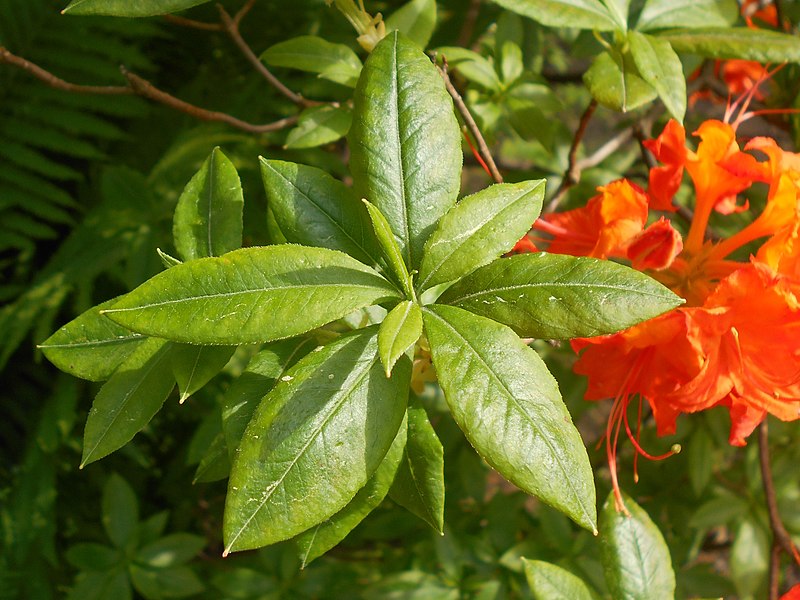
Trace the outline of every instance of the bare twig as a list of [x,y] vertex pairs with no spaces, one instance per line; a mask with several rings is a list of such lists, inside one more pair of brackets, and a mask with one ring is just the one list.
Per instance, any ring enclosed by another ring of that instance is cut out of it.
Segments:
[[209,23],[183,17],[178,15],[166,14],[163,18],[167,21],[175,25],[207,31],[217,31],[221,32],[224,31],[221,23]]
[[586,169],[596,166],[621,147],[633,137],[633,132],[629,129],[625,129],[613,137],[587,157],[577,161],[576,165],[579,173]]
[[781,549],[779,545],[773,544],[770,553],[770,562],[768,580],[768,596],[769,600],[778,600],[779,596],[779,579],[780,559]]
[[770,563],[770,600],[777,599],[778,573],[780,561],[775,558],[781,551],[785,552],[800,565],[800,555],[782,521],[778,510],[777,499],[772,476],[769,451],[768,425],[766,418],[759,426],[758,436],[759,456],[763,487],[767,505],[771,530],[773,535],[773,544],[772,559]]
[[447,63],[445,58],[442,67],[436,66],[445,84],[447,90],[453,100],[455,106],[459,113],[462,117],[467,128],[477,144],[479,153],[488,168],[493,180],[497,183],[503,183],[503,178],[499,171],[488,147],[480,131],[463,99],[454,86],[447,71]]
[[253,124],[239,119],[228,114],[202,108],[179,99],[155,87],[149,82],[124,68],[120,68],[127,81],[127,85],[119,86],[100,86],[80,85],[65,81],[39,66],[10,52],[0,45],[0,64],[7,64],[21,69],[29,73],[50,87],[72,93],[100,95],[138,95],[189,115],[200,120],[222,122],[245,132],[259,134],[283,129],[297,122],[296,115],[267,124]]
[[461,47],[468,47],[469,43],[472,38],[480,9],[481,0],[471,0],[466,12],[461,30],[456,44]]
[[551,213],[555,211],[565,196],[567,191],[579,181],[580,177],[580,169],[577,160],[577,152],[582,140],[589,122],[597,106],[597,103],[593,98],[581,116],[578,127],[572,141],[568,157],[568,165],[561,182],[549,203],[543,211],[543,213]]
[[306,99],[299,94],[291,90],[272,74],[242,37],[239,30],[239,23],[247,6],[253,4],[249,1],[233,19],[221,4],[217,5],[220,15],[222,26],[251,65],[279,92],[298,106],[306,107],[322,105],[324,103]]

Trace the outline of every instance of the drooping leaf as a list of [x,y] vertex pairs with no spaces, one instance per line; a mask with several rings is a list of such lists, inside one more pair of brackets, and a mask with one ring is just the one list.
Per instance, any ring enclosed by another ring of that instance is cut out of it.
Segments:
[[643,79],[653,87],[672,116],[682,123],[686,108],[686,92],[685,77],[680,59],[667,41],[656,37],[634,31],[629,31],[628,38],[631,54],[638,70]]
[[397,30],[404,34],[413,42],[422,48],[426,48],[436,26],[437,16],[437,9],[435,0],[410,0],[387,18],[385,22],[387,31]]
[[261,171],[271,213],[288,242],[327,248],[344,252],[366,264],[375,263],[374,251],[370,241],[372,237],[371,225],[364,206],[344,184],[317,168],[293,163],[261,158]]
[[125,17],[143,17],[167,14],[179,11],[208,2],[210,0],[137,0],[133,2],[129,0],[72,0],[62,12],[74,15],[103,15]]
[[416,343],[422,333],[422,313],[418,304],[412,301],[404,301],[397,304],[387,315],[380,326],[378,337],[378,348],[381,361],[388,377],[391,373],[393,367],[397,360]]
[[354,310],[398,296],[398,292],[376,272],[345,254],[327,249],[288,245],[240,249],[220,257],[194,260],[174,267],[155,276],[128,294],[104,313],[120,324],[139,332],[194,344],[235,344],[275,340],[300,334],[342,317]]
[[141,344],[120,366],[114,374],[102,387],[95,398],[85,426],[81,467],[102,458],[126,444],[145,426],[160,409],[175,384],[171,369],[170,352],[173,344],[162,339],[150,338]]
[[225,437],[223,432],[219,432],[214,438],[199,462],[192,483],[212,482],[227,478],[230,472],[231,465],[229,456],[230,452],[227,446]]
[[404,292],[407,298],[413,297],[413,288],[410,275],[397,240],[388,221],[378,208],[366,200],[363,200],[371,220],[377,242],[392,278]]
[[404,416],[410,375],[410,360],[403,359],[397,363],[392,378],[386,378],[377,354],[377,328],[369,328],[345,336],[306,356],[292,367],[261,403],[246,430],[233,464],[224,514],[224,535],[227,552],[256,548],[292,537],[329,518],[344,507],[366,483],[383,459],[396,435]]
[[342,44],[335,44],[316,36],[301,36],[275,44],[262,53],[261,60],[271,66],[285,67],[320,74],[320,76],[350,87],[355,87],[363,64],[353,50]]
[[605,6],[598,0],[493,0],[496,4],[550,27],[566,27],[586,29],[601,31],[612,31],[620,28],[620,24]]
[[218,256],[241,247],[242,243],[242,228],[243,194],[238,174],[234,166],[219,148],[215,148],[199,170],[188,183],[180,197],[174,213],[173,230],[174,242],[180,256],[184,261],[213,256]]
[[596,530],[595,493],[591,467],[581,439],[561,398],[556,382],[538,355],[505,326],[455,307],[431,304],[423,312],[425,328],[438,378],[453,417],[469,441],[489,464],[516,486],[566,514],[577,523],[591,530]]
[[352,118],[350,110],[344,107],[321,106],[308,108],[301,113],[296,127],[290,131],[287,137],[285,147],[289,149],[300,149],[316,147],[333,142],[345,136],[350,129]]
[[443,447],[436,434],[421,403],[411,400],[408,409],[408,438],[401,462],[389,493],[393,500],[426,522],[438,532],[443,534],[444,520],[444,501],[445,495]]
[[418,47],[397,31],[386,36],[375,48],[366,62],[354,96],[353,124],[349,136],[351,155],[350,166],[358,196],[373,203],[387,219],[397,239],[407,266],[412,270],[418,266],[424,244],[439,219],[455,203],[459,188],[462,158],[460,134],[450,98],[436,69]]
[[648,31],[673,27],[701,28],[708,27],[727,27],[734,23],[740,11],[735,0],[647,0],[636,24],[636,29],[640,31]]
[[186,563],[199,553],[208,543],[204,537],[185,533],[174,533],[166,536],[148,544],[139,549],[136,555],[136,561],[144,565],[156,568],[164,568],[176,566]]
[[464,276],[511,250],[516,242],[529,230],[541,211],[545,185],[544,179],[513,184],[497,184],[463,199],[442,218],[436,229],[426,243],[418,278],[418,289],[423,290]]
[[544,561],[523,559],[525,574],[535,600],[594,600],[591,591],[581,579],[572,573],[556,565]]
[[406,424],[402,423],[392,444],[374,474],[345,507],[328,519],[298,536],[295,540],[303,568],[338,544],[371,512],[383,501],[394,479],[406,444],[407,430]]
[[232,459],[247,426],[261,399],[269,393],[286,371],[291,366],[316,346],[316,342],[309,338],[293,338],[270,343],[251,359],[243,373],[233,382],[223,398],[222,405],[222,426],[230,458]]
[[605,51],[597,55],[588,71],[583,76],[584,82],[595,100],[602,105],[613,110],[624,112],[637,108],[653,100],[656,96],[656,90],[643,79],[629,53],[621,54],[614,48],[610,51]]
[[623,499],[630,516],[616,510],[613,492],[607,498],[601,511],[600,524],[601,557],[608,586],[613,598],[623,600],[638,600],[673,599],[675,591],[675,578],[668,546],[658,528],[643,509],[626,495]]
[[112,473],[107,480],[103,490],[101,501],[103,525],[109,538],[116,547],[125,550],[131,543],[136,533],[139,515],[137,497],[133,490],[126,480],[116,473]]
[[119,300],[115,298],[90,309],[62,327],[39,346],[47,358],[60,369],[74,376],[93,381],[102,381],[109,378],[125,360],[146,338],[119,325],[99,313]]
[[548,339],[568,339],[576,337],[588,337],[615,332],[667,311],[681,304],[681,299],[649,276],[613,262],[581,257],[543,253],[533,253],[500,259],[472,273],[452,286],[440,297],[439,302],[454,305],[510,326],[521,336]]
[[202,346],[183,344],[175,344],[171,350],[172,369],[178,385],[181,403],[201,388],[224,368],[237,348],[230,346]]
[[479,85],[489,91],[498,91],[502,90],[502,84],[495,70],[490,61],[478,53],[468,49],[455,46],[445,46],[436,49],[436,53],[446,59],[449,67],[453,68],[466,79]]
[[668,41],[676,51],[696,54],[708,58],[749,60],[766,63],[800,62],[800,39],[795,36],[764,29],[751,29],[743,27],[681,29],[669,30],[661,33],[657,36]]

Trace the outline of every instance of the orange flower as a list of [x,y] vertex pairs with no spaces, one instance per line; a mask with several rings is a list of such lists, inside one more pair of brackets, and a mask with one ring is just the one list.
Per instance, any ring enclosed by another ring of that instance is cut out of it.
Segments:
[[790,589],[787,593],[782,596],[779,600],[800,600],[800,584],[797,584]]
[[669,120],[663,131],[656,139],[644,141],[645,147],[652,152],[656,159],[662,162],[663,166],[655,167],[650,170],[648,192],[652,200],[651,207],[657,210],[675,211],[676,209],[672,203],[673,198],[680,186],[687,157],[687,150],[685,146],[685,131],[682,125],[673,119]]
[[630,242],[627,249],[627,256],[632,262],[633,268],[641,270],[662,270],[670,266],[683,249],[683,243],[680,233],[672,227],[671,222],[662,216],[658,221],[649,226]]

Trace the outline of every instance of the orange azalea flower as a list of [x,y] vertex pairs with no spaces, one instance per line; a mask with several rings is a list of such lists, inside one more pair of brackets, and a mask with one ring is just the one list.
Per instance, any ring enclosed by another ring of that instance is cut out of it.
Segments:
[[790,589],[787,593],[781,596],[780,600],[800,600],[800,584],[797,584]]

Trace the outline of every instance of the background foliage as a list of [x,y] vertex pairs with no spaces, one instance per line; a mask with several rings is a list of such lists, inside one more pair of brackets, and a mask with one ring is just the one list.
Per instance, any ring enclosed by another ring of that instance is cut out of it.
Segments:
[[[242,35],[265,61],[288,87],[309,98],[343,103],[331,114],[305,107],[297,127],[256,135],[196,119],[138,97],[72,94],[48,87],[21,70],[0,65],[0,300],[0,365],[3,369],[0,430],[0,596],[11,598],[195,597],[200,598],[327,598],[334,589],[362,598],[530,598],[536,560],[554,563],[581,577],[595,595],[609,597],[598,539],[504,482],[479,459],[448,415],[442,396],[429,389],[423,401],[445,450],[447,500],[443,536],[387,500],[338,547],[303,570],[292,546],[283,544],[222,559],[221,518],[226,486],[200,462],[220,429],[218,405],[255,350],[239,350],[223,372],[181,406],[175,393],[148,427],[120,451],[78,472],[84,419],[99,386],[60,375],[33,347],[57,327],[97,303],[127,291],[162,269],[156,246],[172,255],[172,215],[182,189],[215,147],[220,146],[238,169],[246,192],[244,246],[273,242],[257,157],[305,163],[346,178],[347,152],[340,135],[348,128],[348,75],[317,76],[315,68],[298,69],[276,45],[298,36],[316,35],[365,58],[346,19],[320,0],[257,3],[241,24]],[[436,3],[436,28],[419,24],[420,42],[448,57],[451,76],[474,114],[507,181],[548,178],[548,200],[563,192],[562,207],[581,206],[599,186],[625,175],[644,184],[648,173],[635,138],[659,131],[669,115],[682,112],[667,90],[647,91],[621,113],[604,96],[584,136],[581,170],[569,158],[575,130],[591,99],[592,77],[582,78],[598,55],[615,61],[624,44],[608,35],[602,43],[586,29],[559,29],[563,22],[540,23],[505,10],[523,2],[486,3],[445,0]],[[642,432],[645,448],[682,443],[685,452],[666,461],[639,463],[639,484],[633,485],[630,448],[621,451],[622,486],[642,505],[664,535],[677,576],[677,598],[764,598],[771,540],[755,442],[740,450],[727,445],[727,415],[716,410],[680,421],[676,436],[658,440],[651,425]],[[260,124],[298,113],[297,106],[258,76],[224,32],[188,28],[158,17],[143,19],[61,16],[62,5],[48,0],[0,0],[0,45],[74,84],[121,85],[120,64],[180,99]],[[604,431],[607,407],[582,401],[583,381],[571,373],[571,350],[536,341],[586,442],[602,499],[610,488],[604,452],[591,450]],[[778,503],[790,533],[800,537],[797,425],[773,422],[770,431]],[[686,74],[699,70],[688,91],[721,89],[710,62],[671,39]],[[775,77],[767,103],[777,107],[798,106],[799,67],[791,63]],[[753,135],[769,133],[789,149],[800,137],[797,118],[748,122]],[[489,180],[466,145],[462,195],[483,188]],[[686,131],[724,110],[724,101],[701,100],[686,111]],[[215,6],[207,3],[184,13],[203,22],[218,22]],[[368,2],[367,10],[392,15],[406,2]],[[787,0],[781,7],[794,32],[800,6]],[[784,587],[797,582],[798,572],[784,561]],[[728,24],[738,19],[735,3],[699,2],[727,6]],[[242,4],[231,0],[223,4],[233,14]],[[644,3],[633,1],[630,14],[638,15]]]

